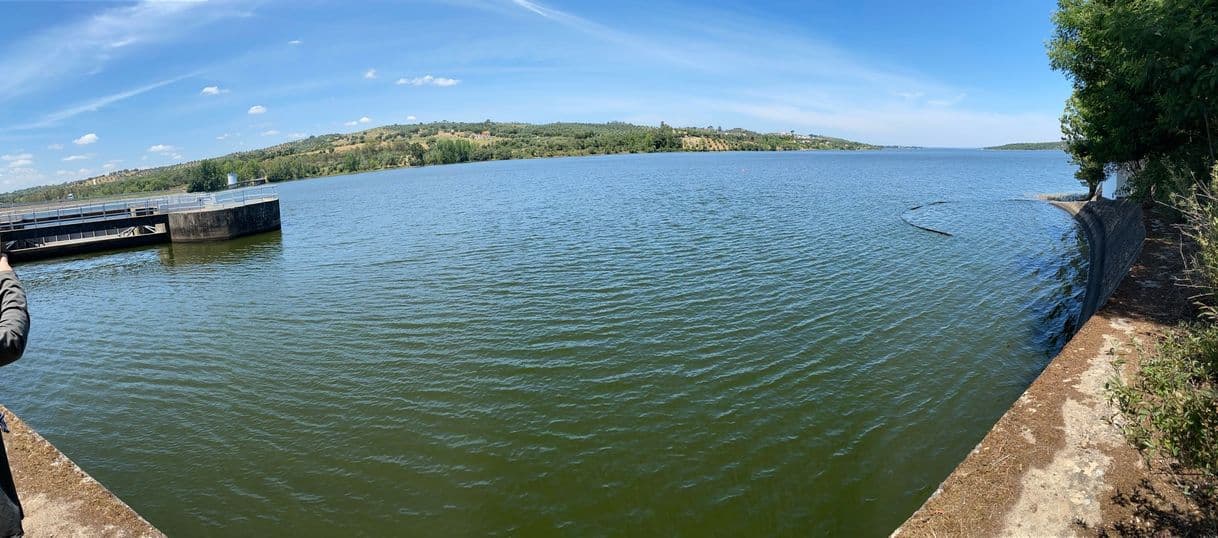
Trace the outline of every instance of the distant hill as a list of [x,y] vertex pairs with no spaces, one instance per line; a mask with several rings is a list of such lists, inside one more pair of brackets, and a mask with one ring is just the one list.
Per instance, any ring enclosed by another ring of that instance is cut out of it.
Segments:
[[[442,122],[378,127],[355,133],[321,135],[251,151],[238,152],[206,160],[216,163],[223,172],[236,172],[242,180],[265,177],[273,182],[312,177],[414,166],[478,161],[603,154],[693,151],[856,150],[875,149],[879,146],[813,134],[759,133],[742,129],[725,130],[712,127],[682,128],[641,126],[625,123],[555,123],[547,125],[486,122],[476,123]],[[55,185],[34,187],[0,195],[0,204],[62,200],[70,194],[76,199],[168,190],[185,190],[191,176],[202,160],[162,167],[116,171],[106,175]]]
[[1013,143],[983,148],[987,150],[1065,150],[1065,143],[1062,141],[1057,141],[1053,142],[1029,142]]

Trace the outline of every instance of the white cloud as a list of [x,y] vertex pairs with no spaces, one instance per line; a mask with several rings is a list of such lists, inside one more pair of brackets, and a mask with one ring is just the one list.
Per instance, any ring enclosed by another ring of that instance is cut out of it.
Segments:
[[183,156],[180,154],[175,153],[170,157],[175,160],[183,160]]
[[366,124],[371,123],[372,119],[366,116],[364,116],[357,120],[359,124]]
[[84,160],[88,159],[90,157],[87,155],[70,155],[70,156],[63,158],[62,161],[69,162],[71,161]]
[[61,144],[56,144],[51,144],[47,146],[48,151],[49,150],[62,150],[64,146]]
[[444,77],[435,77],[429,74],[422,77],[418,77],[410,79],[401,78],[395,83],[398,85],[427,86],[450,87],[458,84],[460,80]]
[[97,142],[100,138],[94,133],[88,133],[72,141],[75,145],[89,145]]
[[216,136],[216,140],[224,140],[230,137],[230,133],[226,133]]
[[262,136],[272,136],[279,135],[280,131],[273,129],[269,130],[268,130],[261,133]]
[[408,115],[406,118],[407,121],[413,121],[417,120],[416,116],[412,115]]
[[303,43],[303,41],[299,39],[295,39],[287,42],[290,45],[299,45]]
[[377,73],[376,69],[372,68],[366,71],[363,76],[366,79],[377,79]]
[[300,139],[307,138],[309,134],[302,132],[294,132],[287,135],[292,139]]
[[355,126],[363,124],[368,124],[372,122],[372,119],[367,116],[364,116],[356,120],[349,121],[344,123],[344,125],[349,126]]
[[210,96],[218,95],[224,93],[229,93],[229,89],[223,89],[218,86],[206,86],[201,90],[200,94]]
[[92,170],[87,168],[81,168],[75,173],[82,175],[88,175],[92,173]]
[[0,159],[8,163],[8,167],[13,174],[26,175],[36,174],[37,172],[32,169],[28,168],[34,164],[33,157],[31,153],[19,153],[17,154],[10,154],[0,155]]
[[167,153],[176,151],[177,149],[175,146],[163,144],[157,144],[148,148],[147,152],[156,153]]
[[267,111],[267,107],[260,105],[254,105],[248,109],[248,114],[252,115],[256,115],[263,114]]
[[346,126],[356,126],[358,125],[358,121],[355,120],[344,122],[345,127]]

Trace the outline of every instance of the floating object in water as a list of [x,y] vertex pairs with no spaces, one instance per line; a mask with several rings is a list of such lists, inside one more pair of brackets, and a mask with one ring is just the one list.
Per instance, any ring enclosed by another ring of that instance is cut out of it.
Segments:
[[920,225],[910,220],[907,215],[911,212],[926,207],[947,203],[947,201],[937,201],[912,207],[906,210],[901,216],[902,220],[909,225],[922,230],[949,237],[953,237],[953,234],[948,232]]

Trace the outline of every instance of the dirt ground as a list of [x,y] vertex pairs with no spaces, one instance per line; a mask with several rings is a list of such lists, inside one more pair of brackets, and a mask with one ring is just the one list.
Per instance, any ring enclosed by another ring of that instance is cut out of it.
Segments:
[[[1185,497],[1162,462],[1146,463],[1140,453],[1127,442],[1117,426],[1118,412],[1108,403],[1104,385],[1118,375],[1128,377],[1137,362],[1137,348],[1151,346],[1164,329],[1193,314],[1187,291],[1175,283],[1183,268],[1178,231],[1158,219],[1146,219],[1147,238],[1133,268],[1104,306],[1086,323],[1030,387],[922,507],[893,534],[901,536],[1043,536],[1144,535],[1169,536],[1213,533],[1213,511]],[[1118,370],[1119,358],[1127,362]]]

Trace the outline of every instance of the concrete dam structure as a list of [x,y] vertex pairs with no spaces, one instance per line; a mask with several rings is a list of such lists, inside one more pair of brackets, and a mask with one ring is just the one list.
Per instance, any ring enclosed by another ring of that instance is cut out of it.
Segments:
[[195,193],[157,197],[58,205],[25,206],[0,212],[0,243],[14,261],[27,261],[169,242],[191,242],[223,240],[280,229],[279,197],[274,187],[260,186],[210,193]]

